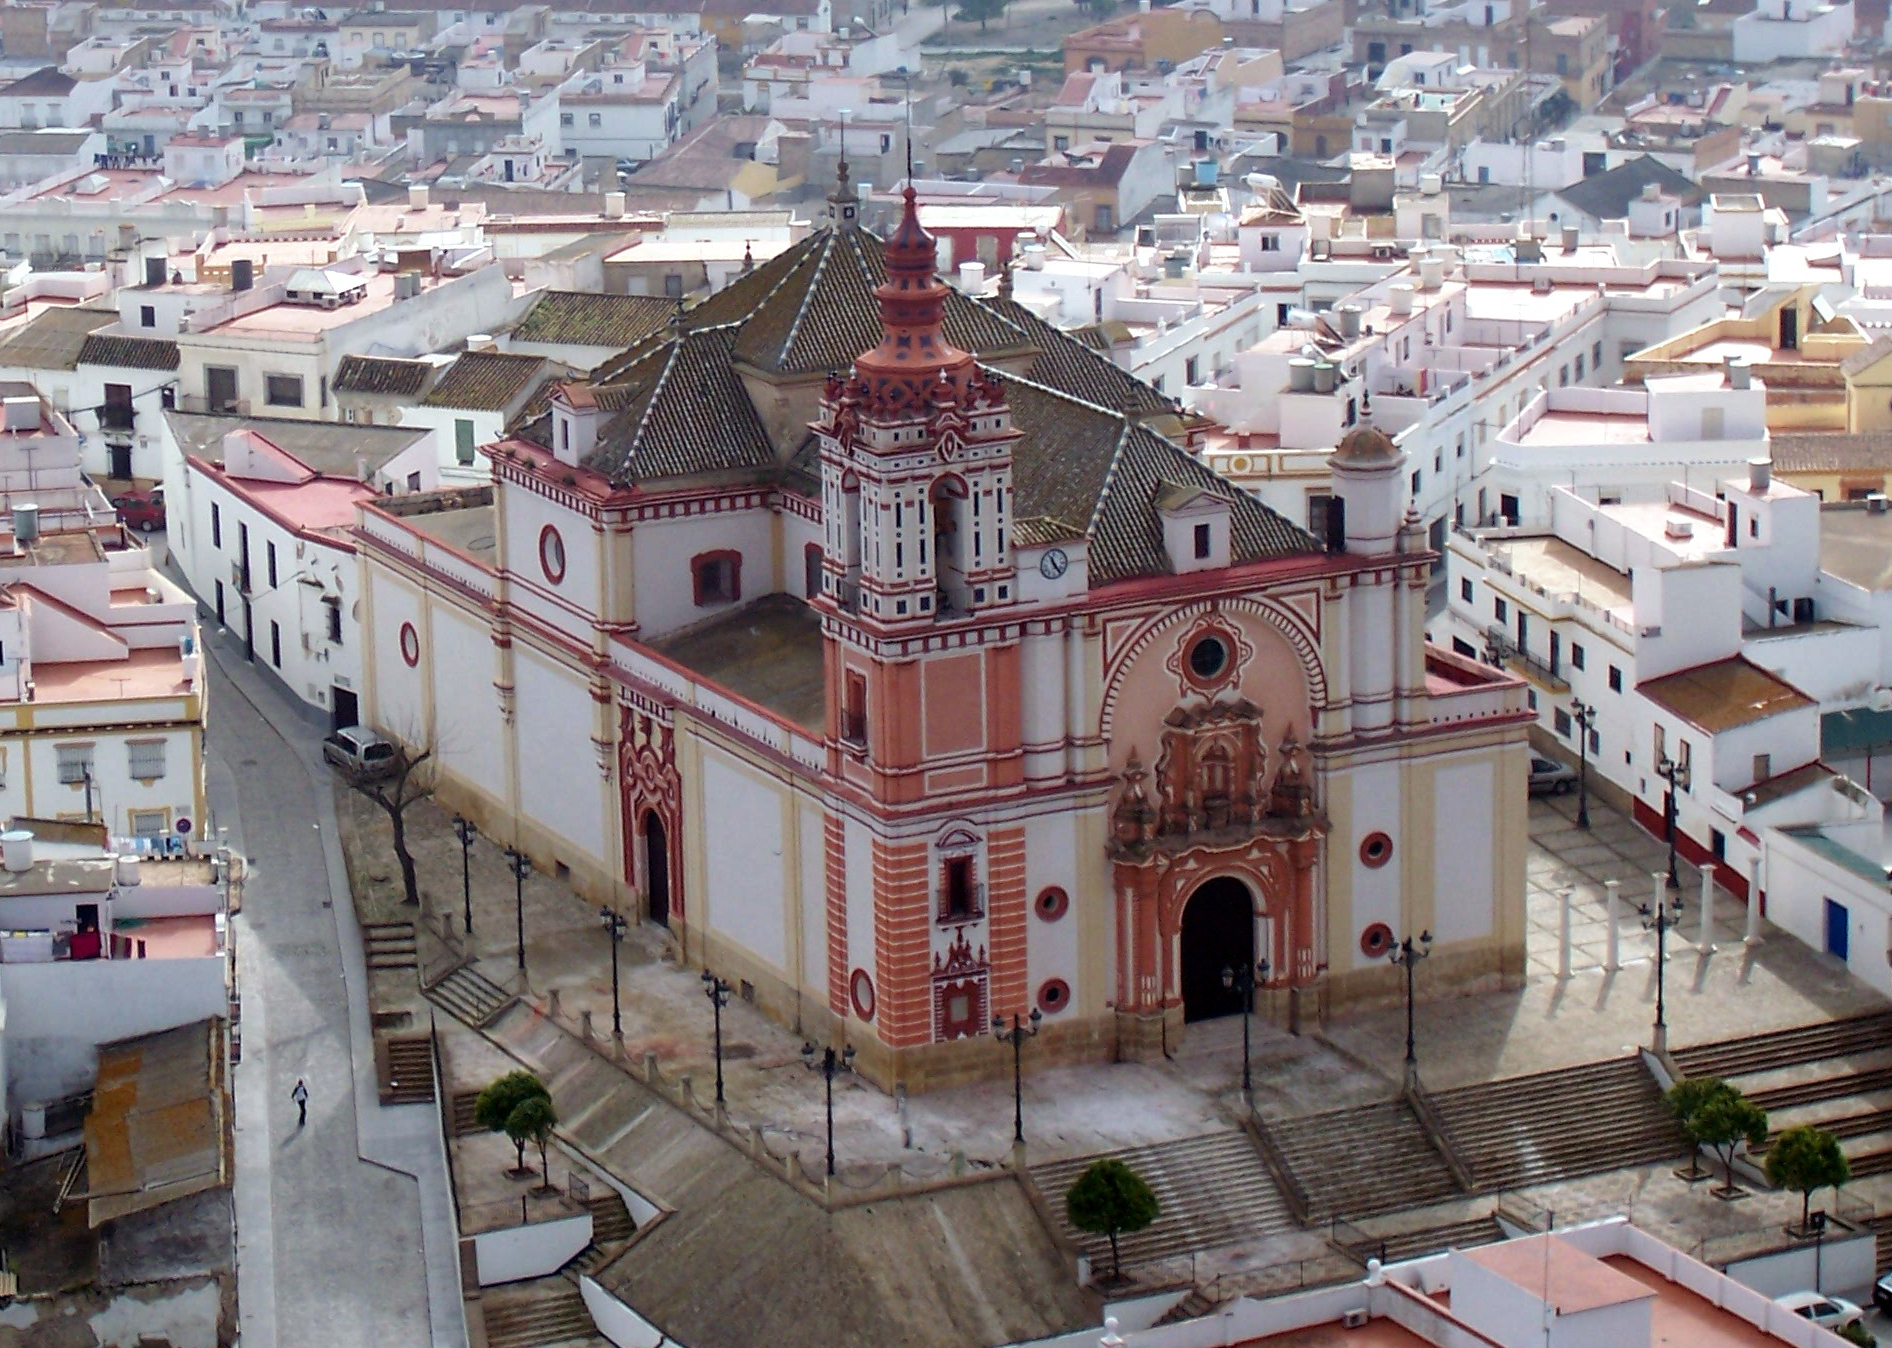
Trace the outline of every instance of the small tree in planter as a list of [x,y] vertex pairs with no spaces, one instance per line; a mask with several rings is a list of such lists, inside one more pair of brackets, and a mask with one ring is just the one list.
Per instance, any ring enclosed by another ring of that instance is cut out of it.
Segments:
[[1731,1086],[1721,1083],[1724,1089],[1703,1102],[1694,1117],[1693,1132],[1722,1162],[1725,1180],[1720,1196],[1731,1197],[1742,1192],[1732,1179],[1732,1160],[1737,1149],[1743,1144],[1758,1146],[1767,1139],[1767,1113]]
[[1140,1231],[1150,1226],[1160,1212],[1160,1205],[1146,1183],[1124,1162],[1107,1157],[1092,1163],[1066,1194],[1067,1217],[1075,1229],[1109,1237],[1113,1260],[1112,1280],[1121,1279],[1120,1235]]
[[514,1135],[508,1124],[522,1103],[532,1098],[544,1098],[549,1103],[549,1094],[543,1083],[529,1071],[517,1070],[497,1079],[481,1092],[475,1103],[475,1122],[488,1131],[504,1131],[515,1144],[517,1154],[515,1166],[509,1173],[516,1178],[530,1177],[524,1161],[524,1147],[531,1138],[524,1134]]
[[1830,1134],[1810,1125],[1786,1129],[1775,1139],[1766,1156],[1765,1171],[1768,1181],[1779,1188],[1800,1192],[1803,1200],[1800,1234],[1806,1234],[1809,1225],[1811,1193],[1821,1188],[1838,1188],[1851,1178],[1850,1167],[1837,1139]]
[[1705,1107],[1732,1088],[1719,1078],[1699,1077],[1676,1081],[1666,1093],[1665,1102],[1676,1117],[1678,1125],[1689,1145],[1689,1170],[1685,1178],[1692,1183],[1700,1177],[1699,1150],[1704,1143],[1695,1126]]
[[555,1108],[547,1094],[525,1096],[516,1106],[506,1121],[505,1131],[520,1149],[521,1159],[525,1142],[536,1144],[541,1160],[541,1193],[550,1192],[548,1146],[558,1120]]

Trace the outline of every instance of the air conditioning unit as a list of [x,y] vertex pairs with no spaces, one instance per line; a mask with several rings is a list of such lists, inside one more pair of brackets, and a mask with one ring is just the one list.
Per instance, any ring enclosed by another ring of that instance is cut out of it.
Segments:
[[1341,1325],[1347,1329],[1358,1329],[1366,1326],[1370,1320],[1370,1312],[1364,1308],[1346,1310],[1341,1318]]

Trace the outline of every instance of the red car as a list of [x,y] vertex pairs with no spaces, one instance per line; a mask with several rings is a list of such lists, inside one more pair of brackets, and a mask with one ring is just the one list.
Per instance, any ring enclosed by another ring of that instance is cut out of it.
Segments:
[[166,523],[164,489],[160,486],[145,490],[135,490],[114,498],[112,502],[121,521],[128,526],[146,533],[164,529]]

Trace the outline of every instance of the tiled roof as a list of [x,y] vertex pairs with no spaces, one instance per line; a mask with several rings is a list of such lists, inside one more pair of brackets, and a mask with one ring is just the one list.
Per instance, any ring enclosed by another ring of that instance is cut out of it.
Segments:
[[721,327],[707,330],[668,331],[643,346],[600,390],[599,403],[619,406],[585,465],[617,482],[727,471],[775,470],[776,462],[771,441],[731,361],[736,329]]
[[1639,692],[1683,720],[1713,735],[1787,712],[1818,705],[1792,685],[1738,656],[1637,684]]
[[429,378],[435,367],[428,362],[414,360],[349,355],[342,358],[333,382],[333,389],[338,392],[417,397],[426,387]]
[[1892,468],[1892,431],[1857,433],[1775,433],[1770,440],[1771,458],[1776,471],[1787,473],[1866,471],[1881,472]]
[[511,333],[516,342],[602,346],[621,350],[631,347],[664,326],[673,312],[674,302],[662,297],[600,294],[564,291],[544,291]]
[[71,92],[76,86],[76,79],[63,73],[56,66],[45,66],[0,88],[0,96],[62,96]]
[[1892,337],[1881,337],[1848,356],[1841,363],[1841,371],[1847,375],[1854,375],[1871,368],[1892,353]]
[[46,310],[17,330],[0,345],[0,367],[53,370],[75,369],[85,341],[94,331],[118,322],[116,310],[60,307]]
[[533,355],[485,351],[464,353],[445,371],[424,399],[425,405],[472,410],[499,411],[509,406],[545,366],[544,358]]
[[1166,397],[1110,360],[1107,354],[1045,322],[1026,307],[1006,298],[987,302],[990,307],[1022,329],[1038,352],[1029,371],[1032,379],[1097,405],[1133,413],[1140,417],[1173,414],[1174,406]]
[[178,368],[180,361],[177,343],[170,339],[102,333],[94,333],[84,338],[77,360],[81,364],[152,370],[173,370]]

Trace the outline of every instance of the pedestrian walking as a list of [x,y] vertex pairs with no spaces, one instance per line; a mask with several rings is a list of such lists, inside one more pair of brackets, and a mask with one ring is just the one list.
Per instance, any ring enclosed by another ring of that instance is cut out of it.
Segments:
[[307,1110],[307,1105],[309,1094],[305,1081],[299,1077],[291,1093],[291,1097],[298,1109],[298,1128],[306,1126]]

